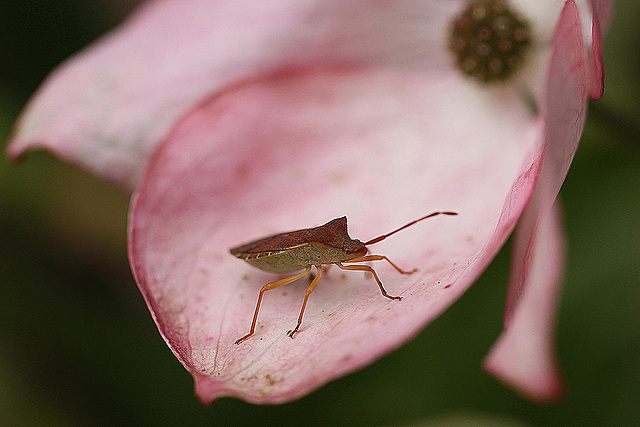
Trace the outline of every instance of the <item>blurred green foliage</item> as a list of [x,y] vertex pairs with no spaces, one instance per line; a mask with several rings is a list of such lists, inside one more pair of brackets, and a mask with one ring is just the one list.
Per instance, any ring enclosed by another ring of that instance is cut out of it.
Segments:
[[[279,425],[283,424],[340,425],[636,425],[640,419],[640,93],[640,4],[632,0],[621,0],[605,46],[606,86],[604,99],[593,103],[581,146],[562,191],[570,247],[567,280],[559,315],[558,350],[570,387],[566,400],[554,406],[540,406],[524,401],[484,373],[479,365],[500,331],[509,257],[506,247],[474,287],[465,296],[410,343],[364,370],[333,382],[297,402],[279,406],[256,406],[225,398],[206,408],[194,398],[192,381],[160,337],[129,272],[126,250],[127,197],[101,181],[42,153],[34,153],[17,165],[0,159],[0,425],[179,425]],[[1,3],[0,22],[4,29],[0,45],[4,65],[0,70],[0,139],[5,140],[22,106],[52,68],[117,23],[135,1],[26,1]]]

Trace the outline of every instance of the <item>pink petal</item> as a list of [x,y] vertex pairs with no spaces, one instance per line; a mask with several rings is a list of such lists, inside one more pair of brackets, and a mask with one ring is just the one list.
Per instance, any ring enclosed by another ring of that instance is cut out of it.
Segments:
[[[485,369],[530,399],[545,402],[553,401],[562,397],[565,388],[555,357],[554,333],[557,303],[563,281],[565,242],[560,209],[557,205],[540,218],[532,236],[529,229],[520,224],[515,236],[514,259],[510,291],[514,291],[514,284],[519,283],[526,285],[518,290],[523,293],[517,297],[518,304],[509,310],[510,317],[505,318],[505,331],[494,346],[484,362]],[[524,216],[527,225],[531,223],[527,220],[531,215],[538,215],[537,206],[529,205]]]
[[589,1],[593,14],[593,18],[599,22],[599,29],[602,35],[607,32],[614,12],[615,6],[614,0],[591,0]]
[[[518,95],[502,88],[482,92],[448,73],[429,81],[418,75],[390,71],[328,69],[279,75],[249,83],[210,100],[184,118],[154,155],[133,201],[130,222],[130,255],[133,272],[162,335],[184,366],[194,375],[197,395],[205,404],[225,395],[260,403],[277,403],[295,399],[329,381],[366,365],[407,341],[455,301],[476,279],[502,245],[532,194],[540,166],[540,121],[534,121]],[[373,253],[385,254],[402,267],[420,269],[412,276],[402,276],[383,263],[375,263],[388,292],[405,297],[400,302],[383,298],[373,280],[362,273],[330,269],[311,296],[300,332],[293,340],[285,335],[295,324],[308,280],[265,293],[255,335],[238,346],[233,342],[248,332],[259,288],[280,276],[262,272],[229,255],[228,248],[269,234],[318,225],[347,214],[351,236],[365,241],[429,212],[442,209],[458,211],[459,217],[434,217],[370,248]]]
[[439,69],[449,67],[449,59],[444,48],[445,27],[452,13],[459,9],[462,1],[389,3],[376,1],[353,2],[281,0],[256,3],[231,0],[152,1],[139,9],[125,24],[55,70],[31,101],[16,126],[8,154],[15,159],[32,148],[44,148],[130,190],[136,187],[149,156],[179,118],[205,97],[241,81],[281,70],[312,66],[316,64],[341,66],[358,64],[419,69]]
[[605,0],[592,0],[593,20],[591,29],[592,33],[591,45],[589,59],[589,96],[594,99],[600,99],[604,92],[604,69],[602,57],[602,34],[608,23],[613,12],[613,2]]
[[[568,1],[562,12],[554,38],[554,47],[549,66],[546,101],[541,107],[545,123],[544,160],[540,180],[536,189],[535,212],[548,210],[553,203],[565,178],[578,145],[583,128],[586,115],[586,55],[581,33],[581,28],[578,11],[573,1]],[[528,235],[533,237],[535,225],[542,214],[537,213],[528,219],[520,222],[529,229]],[[518,303],[518,298],[510,298],[507,302],[507,322]],[[522,291],[509,293],[513,295],[523,295]]]
[[594,99],[600,99],[604,92],[604,69],[602,57],[602,39],[600,25],[598,17],[594,13],[592,29],[592,44],[589,57],[589,66],[588,70],[589,80],[589,96]]
[[559,213],[551,209],[567,173],[580,139],[586,114],[587,88],[587,60],[578,9],[573,1],[568,1],[563,10],[554,36],[552,57],[550,61],[546,103],[542,110],[546,123],[545,148],[543,166],[534,197],[520,222],[515,244],[513,266],[508,292],[505,319],[505,330],[485,362],[486,369],[527,396],[540,401],[549,401],[561,397],[563,387],[553,354],[555,300],[559,295],[558,287],[561,280],[564,255],[564,246]]

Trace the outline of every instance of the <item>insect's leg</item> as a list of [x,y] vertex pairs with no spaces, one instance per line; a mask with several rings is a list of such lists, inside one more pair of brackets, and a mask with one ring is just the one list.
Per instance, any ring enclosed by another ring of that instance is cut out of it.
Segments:
[[394,263],[387,257],[383,255],[367,255],[362,257],[346,261],[344,262],[362,262],[380,260],[385,260],[400,273],[409,275],[414,273],[418,270],[415,268],[409,271],[404,270],[399,267]]
[[310,295],[313,291],[319,282],[322,272],[323,268],[316,265],[317,275],[310,284],[305,292],[305,296],[301,310],[299,315],[297,324],[295,328],[287,333],[289,337],[293,338],[293,336],[298,330],[301,324],[304,312],[306,307],[307,301]]
[[[329,271],[332,264],[324,264],[320,266],[316,266],[317,268],[321,268],[323,274],[327,275]],[[308,280],[310,284],[316,276],[316,275],[312,273],[312,274],[309,275]]]
[[367,271],[372,273],[383,295],[384,296],[390,299],[399,300],[403,298],[399,296],[392,296],[387,293],[383,286],[383,285],[374,269],[367,265],[343,265],[339,263],[335,263],[338,267],[344,270],[354,270]]
[[278,280],[267,284],[262,287],[260,291],[251,326],[250,332],[246,335],[242,337],[235,341],[235,344],[239,344],[245,340],[249,337],[254,334],[257,318],[264,292],[283,286],[301,278],[308,274],[311,270],[311,267],[308,267],[305,271],[296,275]]

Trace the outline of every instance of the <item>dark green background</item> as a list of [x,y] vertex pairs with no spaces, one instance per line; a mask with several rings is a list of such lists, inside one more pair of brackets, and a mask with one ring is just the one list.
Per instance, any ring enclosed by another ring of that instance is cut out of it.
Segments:
[[[410,343],[362,371],[333,382],[297,402],[279,406],[256,406],[225,398],[206,408],[194,398],[192,381],[159,336],[129,271],[125,242],[128,198],[104,183],[44,153],[34,153],[16,165],[0,159],[0,425],[85,425],[128,424],[167,425],[337,424],[374,425],[412,424],[563,425],[636,425],[640,419],[640,35],[640,7],[636,0],[619,1],[617,14],[605,43],[606,86],[604,99],[592,103],[582,143],[561,194],[565,207],[570,248],[567,281],[559,314],[558,351],[570,388],[566,400],[554,406],[540,406],[524,401],[482,371],[479,364],[500,332],[509,255],[507,247],[466,295]],[[115,25],[135,2],[131,1],[4,1],[0,7],[0,101],[0,140],[6,140],[21,107],[53,67]]]

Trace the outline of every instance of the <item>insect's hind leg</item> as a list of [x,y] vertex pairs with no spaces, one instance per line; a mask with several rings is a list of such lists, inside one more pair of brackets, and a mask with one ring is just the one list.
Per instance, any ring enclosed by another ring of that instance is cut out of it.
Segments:
[[311,282],[306,291],[305,296],[296,327],[292,330],[287,333],[288,336],[293,339],[293,335],[297,332],[301,324],[303,316],[309,296],[313,291],[319,282],[322,272],[323,268],[320,266],[316,266],[317,274]]
[[[340,269],[347,270],[353,270],[366,271],[372,273],[383,295],[388,298],[394,300],[400,300],[403,298],[400,296],[392,296],[387,293],[383,286],[383,285],[374,269],[367,265],[344,265],[338,262],[339,263],[335,263]],[[409,272],[404,274],[410,274]],[[362,258],[367,258],[366,256]]]
[[409,275],[414,273],[418,270],[415,268],[409,271],[404,270],[399,267],[394,263],[387,257],[383,255],[367,255],[362,257],[345,261],[346,262],[361,262],[381,260],[385,260],[394,268],[401,274]]
[[[262,287],[260,291],[251,326],[249,333],[235,341],[235,344],[239,344],[255,333],[255,327],[261,302],[264,292],[283,286],[301,278],[310,273],[312,267],[308,267],[305,271],[296,275],[278,280],[267,284]],[[306,304],[306,298],[305,301]]]

